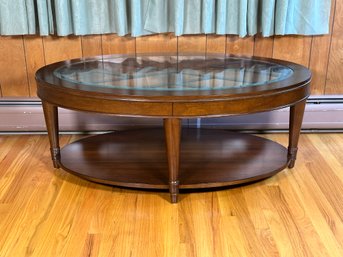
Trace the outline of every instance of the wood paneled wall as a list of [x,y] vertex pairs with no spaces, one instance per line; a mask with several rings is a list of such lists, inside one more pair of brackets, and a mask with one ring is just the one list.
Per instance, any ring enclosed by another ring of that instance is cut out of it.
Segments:
[[196,35],[176,37],[172,34],[163,34],[136,38],[126,37],[119,37],[115,35],[101,35],[77,37],[76,36],[62,37],[17,36],[13,37],[0,37],[0,97],[36,97],[36,88],[34,76],[36,70],[43,65],[66,59],[97,55],[102,55],[114,53],[180,52],[198,52],[204,54],[214,52],[218,53],[261,56],[287,60],[302,64],[310,68],[313,72],[312,95],[337,94],[343,94],[343,1],[333,0],[332,4],[330,34],[321,36],[292,36],[263,38],[259,36],[242,38],[235,36]]

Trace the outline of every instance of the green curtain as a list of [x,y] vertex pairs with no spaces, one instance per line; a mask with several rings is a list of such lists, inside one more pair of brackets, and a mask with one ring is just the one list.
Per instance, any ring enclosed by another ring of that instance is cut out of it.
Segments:
[[210,33],[221,34],[235,34],[240,36],[253,35],[261,32],[263,36],[293,34],[309,35],[326,34],[329,30],[330,0],[0,0],[0,35],[12,35],[33,34],[46,35],[53,34],[64,36],[72,34],[78,35],[116,33],[121,36],[128,34],[138,36],[156,33],[173,32],[177,35],[188,34]]

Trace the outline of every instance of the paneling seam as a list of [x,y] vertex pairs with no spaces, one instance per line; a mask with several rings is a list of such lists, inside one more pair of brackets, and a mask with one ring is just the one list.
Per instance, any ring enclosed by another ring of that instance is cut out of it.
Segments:
[[28,69],[27,58],[26,49],[26,45],[24,41],[24,37],[23,35],[21,36],[22,38],[23,52],[24,56],[25,66],[26,80],[28,95],[31,97],[32,96],[30,82],[28,74]]
[[332,19],[331,30],[329,43],[328,60],[326,68],[325,77],[324,93],[324,95],[326,95],[327,87],[328,71],[330,60],[332,45],[332,40],[334,32],[334,28],[336,13],[336,6],[337,0],[335,0],[334,3],[333,14]]

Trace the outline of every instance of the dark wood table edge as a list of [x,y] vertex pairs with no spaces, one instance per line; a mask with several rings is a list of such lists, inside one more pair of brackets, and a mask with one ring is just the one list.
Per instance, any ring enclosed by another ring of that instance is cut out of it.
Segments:
[[[82,93],[76,90],[64,90],[44,81],[38,76],[36,76],[38,87],[37,95],[41,98],[50,142],[52,159],[55,168],[61,167],[60,160],[59,130],[58,127],[58,107],[82,111],[90,111],[100,113],[107,113],[120,116],[147,117],[164,119],[165,136],[166,141],[169,171],[169,188],[172,203],[177,202],[177,198],[179,187],[178,174],[180,147],[180,126],[182,118],[200,117],[218,117],[251,113],[272,110],[281,108],[290,107],[289,130],[288,161],[288,167],[293,169],[295,162],[298,149],[298,142],[305,108],[306,100],[309,95],[310,74],[306,73],[302,82],[299,82],[283,89],[278,89],[262,92],[256,92],[252,94],[211,96],[202,98],[198,103],[195,98],[189,97],[184,98],[177,96],[163,97],[158,101],[158,97],[150,98],[132,98],[125,96],[114,98],[104,96],[104,94],[96,94]],[[121,104],[128,104],[127,110],[121,110]],[[240,107],[235,109],[232,104],[233,103]],[[206,106],[202,109],[200,105]],[[199,111],[195,111],[198,107]]]

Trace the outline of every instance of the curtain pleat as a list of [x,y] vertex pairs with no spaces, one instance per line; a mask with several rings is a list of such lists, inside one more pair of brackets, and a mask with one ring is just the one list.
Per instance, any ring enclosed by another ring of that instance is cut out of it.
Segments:
[[33,14],[36,18],[38,24],[37,25],[37,29],[35,32],[31,33],[27,32],[28,33],[16,33],[16,31],[11,32],[14,34],[34,34],[47,35],[51,33],[52,35],[54,32],[54,24],[53,19],[52,6],[50,1],[42,0],[37,0],[36,3],[35,10]]
[[261,17],[259,25],[259,29],[262,33],[263,36],[267,36],[275,34],[274,28],[275,20],[276,0],[263,0],[261,4],[259,12],[261,12]]
[[121,36],[128,34],[138,36],[156,33],[172,32],[177,35],[190,34],[235,34],[242,37],[259,33],[264,36],[294,34],[309,35],[326,34],[329,30],[330,0],[0,0],[0,35],[38,34],[43,35],[55,34],[62,36],[73,34],[78,35],[116,33]]
[[32,16],[32,13],[34,6],[32,1],[13,0],[13,1],[0,0],[0,34],[9,35],[14,31],[15,31],[19,34],[34,33],[36,25],[35,24],[35,20],[34,13]]

